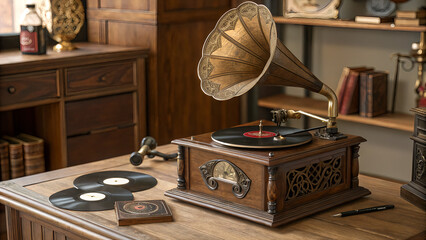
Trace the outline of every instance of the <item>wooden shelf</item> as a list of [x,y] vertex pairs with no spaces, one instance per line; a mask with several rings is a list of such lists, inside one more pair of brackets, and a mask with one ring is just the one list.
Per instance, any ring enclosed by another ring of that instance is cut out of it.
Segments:
[[352,28],[360,29],[383,30],[399,31],[422,32],[426,32],[426,26],[415,26],[411,27],[403,26],[396,26],[390,23],[374,24],[358,23],[354,21],[344,20],[336,19],[338,20],[330,19],[322,19],[300,18],[287,18],[280,16],[275,16],[274,21],[278,24],[290,24],[301,25],[322,26],[329,27]]
[[[297,110],[301,110],[317,115],[325,117],[327,116],[327,102],[310,98],[306,98],[284,95],[286,94],[280,94],[267,97],[258,100],[258,106],[274,109],[282,108],[287,109]],[[339,115],[337,119],[342,120],[377,126],[411,132],[414,130],[414,116],[409,114],[397,113],[390,113],[382,115],[373,118],[369,118],[361,117],[358,115]]]

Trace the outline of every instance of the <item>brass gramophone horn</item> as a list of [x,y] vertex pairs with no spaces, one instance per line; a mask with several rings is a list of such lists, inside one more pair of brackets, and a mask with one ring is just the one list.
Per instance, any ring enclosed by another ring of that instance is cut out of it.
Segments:
[[[337,134],[336,118],[338,114],[337,98],[333,90],[319,80],[278,40],[275,23],[270,12],[265,6],[250,2],[244,2],[236,8],[229,10],[220,18],[212,32],[208,36],[204,44],[201,58],[198,65],[198,75],[201,81],[201,87],[204,93],[218,100],[226,100],[245,93],[257,84],[300,87],[319,93],[327,97],[329,103],[328,107],[327,132]],[[321,120],[325,118],[313,116]],[[312,117],[312,114],[306,114]]]

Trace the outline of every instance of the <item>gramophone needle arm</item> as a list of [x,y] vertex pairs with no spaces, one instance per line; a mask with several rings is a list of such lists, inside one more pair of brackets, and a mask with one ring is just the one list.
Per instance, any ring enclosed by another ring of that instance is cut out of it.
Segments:
[[318,116],[313,114],[309,113],[299,110],[297,111],[295,112],[297,112],[304,115],[309,116],[309,117],[317,119],[323,122],[327,122],[325,123],[329,122],[329,119],[328,119],[321,117]]

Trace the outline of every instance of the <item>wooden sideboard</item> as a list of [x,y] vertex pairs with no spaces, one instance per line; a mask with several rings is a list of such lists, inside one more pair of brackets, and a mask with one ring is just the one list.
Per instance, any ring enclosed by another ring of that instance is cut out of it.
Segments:
[[18,51],[8,51],[0,53],[0,135],[15,135],[22,132],[35,135],[45,140],[46,157],[48,170],[56,169],[129,153],[139,148],[139,141],[146,135],[145,62],[148,52],[139,48],[119,47],[87,43],[78,43],[77,50],[68,52],[58,53],[50,51],[45,55],[35,56],[23,55]]
[[[138,167],[132,166],[129,162],[129,155],[122,156],[21,178],[0,183],[0,202],[6,206],[6,210],[9,239],[63,239],[67,238],[76,239],[231,239],[388,239],[424,239],[426,233],[425,228],[426,215],[423,211],[403,199],[398,195],[401,184],[371,177],[360,175],[359,180],[361,185],[369,189],[373,193],[368,196],[318,213],[276,228],[272,228],[163,196],[165,191],[176,187],[177,181],[176,160],[163,161],[161,158],[147,159]],[[74,179],[79,176],[89,173],[108,170],[135,171],[151,175],[157,179],[158,184],[149,190],[133,193],[135,200],[145,200],[164,199],[170,207],[173,214],[174,222],[139,224],[128,226],[118,226],[114,210],[96,211],[85,212],[64,210],[54,207],[49,203],[48,198],[53,193],[72,187]],[[332,215],[344,211],[382,205],[395,204],[394,209],[346,217],[332,217]],[[156,148],[161,152],[172,153],[177,151],[177,145],[166,145]]]
[[218,101],[204,94],[201,89],[197,73],[197,66],[200,59],[204,41],[222,14],[236,5],[238,1],[232,0],[202,0],[192,1],[158,0],[122,1],[104,0],[87,0],[87,22],[88,40],[92,42],[125,46],[136,46],[149,49],[147,89],[148,109],[148,134],[156,139],[159,144],[165,144],[174,139],[199,134],[229,127],[240,124],[240,98],[236,98],[226,101]]

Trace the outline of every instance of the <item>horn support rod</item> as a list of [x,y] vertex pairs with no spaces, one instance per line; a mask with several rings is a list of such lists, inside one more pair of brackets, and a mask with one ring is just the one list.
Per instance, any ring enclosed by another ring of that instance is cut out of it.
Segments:
[[327,127],[328,129],[337,128],[336,117],[337,119],[338,113],[338,103],[337,98],[333,90],[330,88],[325,84],[324,83],[319,93],[325,96],[328,100],[328,116]]

